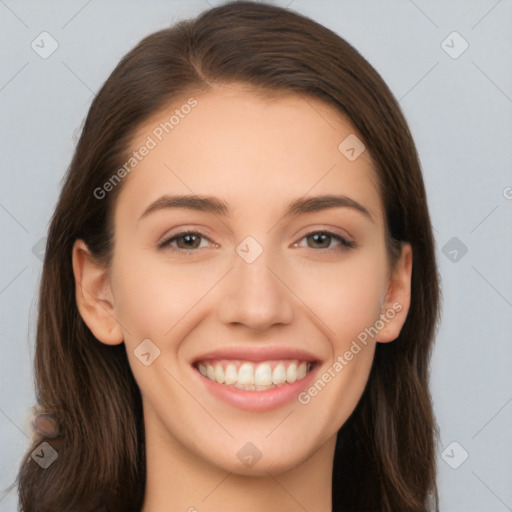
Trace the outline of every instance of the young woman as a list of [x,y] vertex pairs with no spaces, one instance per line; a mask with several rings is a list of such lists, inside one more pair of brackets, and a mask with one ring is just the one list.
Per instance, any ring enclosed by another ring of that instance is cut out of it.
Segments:
[[18,480],[21,511],[274,511],[437,511],[435,458],[437,433],[428,386],[429,360],[439,314],[439,288],[433,237],[418,155],[401,109],[380,76],[356,50],[334,33],[296,12],[261,3],[237,2],[217,7],[145,38],[121,60],[92,103],[51,222],[41,282],[35,364],[39,417],[34,442],[20,468]]

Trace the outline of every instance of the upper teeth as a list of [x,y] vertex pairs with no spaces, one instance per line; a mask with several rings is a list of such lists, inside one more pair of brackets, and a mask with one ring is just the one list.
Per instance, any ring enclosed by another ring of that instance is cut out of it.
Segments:
[[258,390],[258,387],[264,387],[260,389],[269,389],[286,382],[291,383],[304,377],[311,368],[310,363],[303,361],[292,360],[292,361],[267,362],[255,363],[248,361],[232,361],[212,362],[202,361],[198,363],[198,368],[202,375],[221,384],[232,385],[244,389]]

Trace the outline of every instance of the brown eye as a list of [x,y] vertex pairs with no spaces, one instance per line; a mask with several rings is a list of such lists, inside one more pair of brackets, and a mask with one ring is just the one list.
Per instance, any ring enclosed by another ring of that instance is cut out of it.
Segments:
[[[305,239],[312,240],[313,247],[308,244],[308,248],[317,249],[324,249],[328,251],[344,250],[350,248],[355,248],[355,243],[348,240],[341,236],[328,231],[315,231],[317,232],[312,232],[306,235],[302,240]],[[329,247],[333,239],[338,241],[338,245],[334,247]]]
[[[194,252],[199,248],[201,239],[210,240],[199,232],[187,231],[176,234],[170,238],[160,243],[158,247],[161,249],[168,247],[174,250],[189,252]],[[170,245],[176,242],[176,246]]]

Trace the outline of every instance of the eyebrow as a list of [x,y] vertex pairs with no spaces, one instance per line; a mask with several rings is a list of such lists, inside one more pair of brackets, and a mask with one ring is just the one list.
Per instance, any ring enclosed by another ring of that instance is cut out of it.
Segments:
[[[188,195],[165,195],[150,204],[140,216],[139,221],[146,217],[152,213],[163,209],[178,208],[183,208],[210,213],[226,217],[231,215],[231,210],[228,204],[224,201],[212,196],[190,194]],[[352,208],[366,216],[370,221],[375,222],[368,209],[356,201],[344,195],[320,195],[315,197],[299,198],[291,201],[286,207],[283,217],[287,217],[310,213],[338,207]]]

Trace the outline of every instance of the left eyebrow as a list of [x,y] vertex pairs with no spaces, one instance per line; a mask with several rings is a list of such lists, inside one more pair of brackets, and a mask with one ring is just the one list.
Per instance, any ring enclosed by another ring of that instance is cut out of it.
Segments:
[[[183,208],[212,213],[217,215],[226,217],[232,214],[231,209],[226,202],[216,197],[192,194],[187,195],[164,195],[149,205],[141,215],[139,221],[153,212],[164,209],[175,208]],[[339,207],[352,208],[366,216],[371,222],[375,222],[368,209],[356,201],[344,195],[322,195],[306,198],[299,198],[291,201],[287,206],[283,215],[285,217],[295,216],[324,210]]]
[[301,198],[291,201],[288,205],[284,214],[285,217],[320,211],[327,209],[338,207],[352,208],[361,213],[374,223],[374,220],[368,209],[356,201],[344,195],[322,195],[306,198]]

